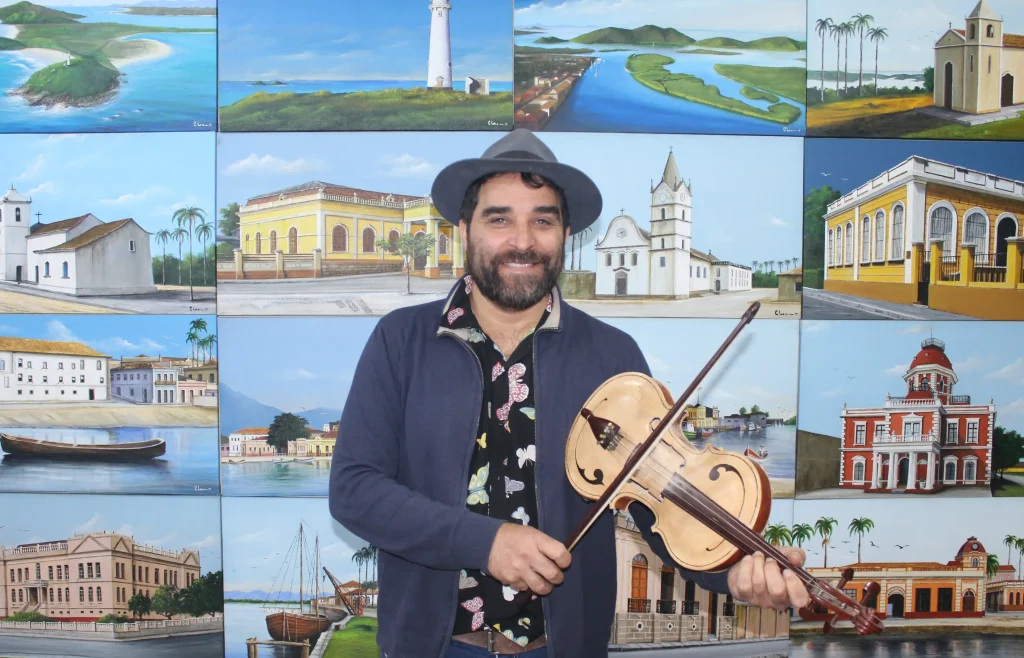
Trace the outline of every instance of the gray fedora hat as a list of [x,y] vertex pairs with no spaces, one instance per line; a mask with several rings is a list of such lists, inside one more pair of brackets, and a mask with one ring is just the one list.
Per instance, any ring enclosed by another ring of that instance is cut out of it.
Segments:
[[590,226],[599,216],[602,209],[602,197],[595,183],[585,174],[576,168],[558,162],[552,151],[528,129],[515,129],[486,149],[480,158],[465,159],[450,164],[437,175],[431,190],[433,204],[445,219],[454,225],[458,224],[460,210],[467,188],[480,177],[496,172],[529,172],[543,176],[563,189],[567,201],[570,230],[573,235]]

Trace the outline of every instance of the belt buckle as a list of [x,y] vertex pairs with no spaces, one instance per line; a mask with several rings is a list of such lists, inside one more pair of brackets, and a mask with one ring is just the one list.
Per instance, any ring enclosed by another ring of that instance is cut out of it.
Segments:
[[487,651],[493,655],[498,655],[494,647],[494,630],[489,628],[487,631]]

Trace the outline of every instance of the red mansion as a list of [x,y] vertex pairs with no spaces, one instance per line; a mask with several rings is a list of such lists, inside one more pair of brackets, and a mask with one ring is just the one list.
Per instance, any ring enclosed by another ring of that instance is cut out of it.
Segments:
[[941,340],[928,338],[902,378],[908,383],[905,397],[887,396],[883,405],[875,408],[844,409],[841,413],[843,431],[840,470],[840,487],[860,489],[869,493],[900,491],[908,493],[933,493],[944,488],[969,486],[988,487],[990,483],[995,409],[994,404],[972,404],[970,395],[953,395],[957,378]]

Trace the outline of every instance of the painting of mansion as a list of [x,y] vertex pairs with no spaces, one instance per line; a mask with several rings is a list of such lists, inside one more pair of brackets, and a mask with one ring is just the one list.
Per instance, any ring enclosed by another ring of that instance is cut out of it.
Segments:
[[117,365],[111,368],[111,384],[112,396],[117,399],[144,404],[173,405],[186,405],[216,407],[218,391],[217,374],[217,358],[211,358],[204,361],[196,360],[191,357],[169,357],[140,355],[135,357],[122,358]]

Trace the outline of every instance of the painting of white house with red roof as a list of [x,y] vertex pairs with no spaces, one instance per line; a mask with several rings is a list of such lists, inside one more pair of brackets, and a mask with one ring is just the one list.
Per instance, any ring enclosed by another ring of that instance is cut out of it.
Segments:
[[0,179],[8,184],[0,193],[0,311],[6,313],[165,314],[216,312],[212,162],[215,154],[215,135],[207,133],[173,134],[169,133],[102,135],[7,135],[0,137],[5,156],[0,162]]
[[797,498],[987,497],[1024,496],[1024,352],[1013,338],[1020,332],[1017,322],[962,323],[953,321],[922,324],[888,321],[804,322],[801,338],[800,409],[797,437]]

